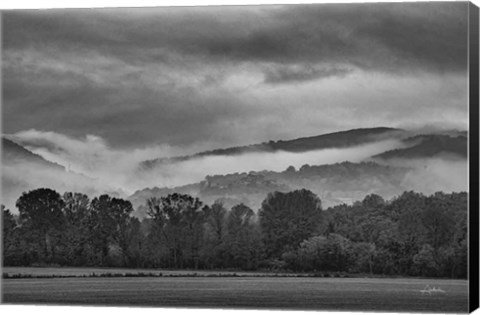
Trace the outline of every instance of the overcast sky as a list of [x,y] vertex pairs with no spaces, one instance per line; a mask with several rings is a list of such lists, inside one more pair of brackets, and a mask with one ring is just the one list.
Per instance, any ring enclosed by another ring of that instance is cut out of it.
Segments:
[[202,149],[285,139],[362,127],[385,126],[412,128],[427,126],[468,129],[467,42],[467,2],[436,3],[345,4],[279,6],[60,10],[3,12],[3,69],[3,134],[51,132],[78,139],[100,139],[113,148],[140,148],[155,145],[181,146]]

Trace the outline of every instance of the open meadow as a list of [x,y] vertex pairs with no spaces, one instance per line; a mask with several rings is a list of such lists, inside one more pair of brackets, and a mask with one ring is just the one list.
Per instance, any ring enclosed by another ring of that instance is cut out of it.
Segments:
[[[38,275],[71,275],[76,271],[75,278],[41,278],[3,279],[2,283],[3,303],[14,304],[52,304],[183,307],[201,307],[273,309],[369,311],[456,312],[467,312],[468,298],[468,282],[464,280],[442,280],[403,278],[325,278],[303,277],[281,277],[238,273],[236,277],[210,277],[207,273],[194,277],[183,276],[175,277],[168,276],[182,273],[171,271],[162,271],[163,277],[79,277],[108,271],[113,274],[120,272],[137,272],[130,270],[75,268],[56,269],[52,268],[4,268],[3,273],[23,271]],[[424,294],[420,292],[426,285],[443,289],[444,293]],[[150,270],[142,270],[143,273],[161,272]]]

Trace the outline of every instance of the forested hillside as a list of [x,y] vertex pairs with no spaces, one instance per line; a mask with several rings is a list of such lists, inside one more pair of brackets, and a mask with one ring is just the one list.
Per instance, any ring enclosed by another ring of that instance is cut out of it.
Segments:
[[424,179],[431,177],[427,168],[410,167],[406,165],[391,165],[378,163],[370,161],[357,163],[345,162],[326,165],[310,165],[306,164],[297,169],[292,166],[280,172],[270,171],[248,172],[208,176],[201,182],[188,185],[168,188],[147,188],[136,192],[128,198],[132,203],[135,210],[134,215],[143,218],[146,214],[146,199],[153,197],[163,197],[173,193],[189,194],[199,198],[208,203],[212,203],[216,200],[221,200],[227,207],[231,207],[239,203],[243,203],[257,212],[267,194],[277,191],[285,192],[304,188],[310,190],[322,199],[323,207],[328,207],[344,203],[351,204],[369,194],[374,193],[388,199],[393,197],[413,187],[417,190],[434,189],[430,192],[447,189],[443,182],[439,180],[432,184],[426,185]]
[[419,135],[402,140],[406,144],[406,148],[391,150],[375,156],[373,158],[390,159],[404,159],[427,158],[434,156],[440,156],[447,157],[449,156],[459,158],[467,158],[468,151],[467,136],[463,133],[459,133],[456,135]]

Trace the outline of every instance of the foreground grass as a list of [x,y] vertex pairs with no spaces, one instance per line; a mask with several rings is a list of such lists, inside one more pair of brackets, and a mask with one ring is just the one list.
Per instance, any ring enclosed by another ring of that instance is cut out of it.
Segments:
[[[304,274],[255,272],[168,270],[105,268],[53,268],[3,267],[3,303],[34,304],[121,305],[178,307],[213,307],[236,308],[316,310],[440,312],[467,312],[468,298],[468,281],[462,280],[397,278],[393,279],[365,278],[332,278],[344,276],[340,274]],[[420,291],[427,285],[443,288],[445,294],[424,295]]]
[[[283,277],[249,276],[245,273],[240,277],[207,277],[213,272],[203,272],[204,276],[188,277],[189,271],[162,271],[163,274],[183,274],[183,277],[168,276],[154,277],[91,278],[87,277],[61,278],[3,279],[3,303],[24,304],[111,305],[138,306],[251,308],[264,309],[375,311],[445,312],[466,313],[468,308],[468,281],[462,280],[403,279],[333,278]],[[66,274],[82,274],[93,271],[85,268],[54,269],[48,271]],[[427,284],[444,290],[446,294],[426,295],[420,292]],[[45,270],[35,270],[39,274],[45,274]]]

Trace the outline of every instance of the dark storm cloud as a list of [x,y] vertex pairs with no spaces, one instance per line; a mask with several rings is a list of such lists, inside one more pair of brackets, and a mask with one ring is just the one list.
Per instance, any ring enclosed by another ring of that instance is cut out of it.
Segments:
[[[153,142],[186,145],[199,142],[234,143],[244,144],[291,134],[277,126],[292,117],[284,108],[275,108],[276,100],[267,98],[262,88],[285,88],[285,96],[290,95],[289,87],[322,79],[347,78],[354,72],[375,72],[390,76],[427,75],[439,76],[460,75],[466,72],[467,32],[467,3],[426,3],[270,6],[240,7],[54,10],[3,12],[3,54],[2,59],[3,81],[3,122],[5,132],[10,133],[30,129],[53,131],[79,137],[88,133],[101,136],[114,145],[146,145]],[[318,99],[304,90],[305,98]],[[300,134],[308,134],[311,130],[299,130]],[[302,112],[313,114],[308,107]],[[328,113],[332,117],[338,117],[337,113]],[[284,98],[278,92],[275,97]]]
[[131,61],[166,62],[170,54],[183,54],[226,61],[263,61],[284,64],[314,62],[349,63],[363,68],[389,71],[419,67],[434,71],[457,71],[466,69],[467,37],[467,2],[451,3],[415,3],[308,5],[285,6],[139,9],[138,14],[125,9],[29,12],[7,12],[5,16],[4,46],[8,49],[16,47],[37,46],[76,50],[80,56],[84,50],[95,50]]
[[241,106],[235,106],[238,101],[233,97],[222,95],[211,96],[206,98],[187,88],[177,88],[170,86],[158,86],[154,89],[137,82],[139,78],[134,78],[125,86],[108,86],[88,81],[86,77],[78,78],[78,74],[64,73],[60,75],[52,75],[42,79],[43,71],[39,78],[14,73],[7,70],[4,74],[10,78],[4,84],[4,97],[7,101],[3,109],[4,125],[5,130],[26,130],[32,128],[40,130],[51,130],[79,137],[89,133],[104,137],[115,144],[124,144],[142,146],[152,142],[163,143],[173,143],[177,145],[188,145],[200,139],[208,143],[218,124],[232,116],[250,116]]

